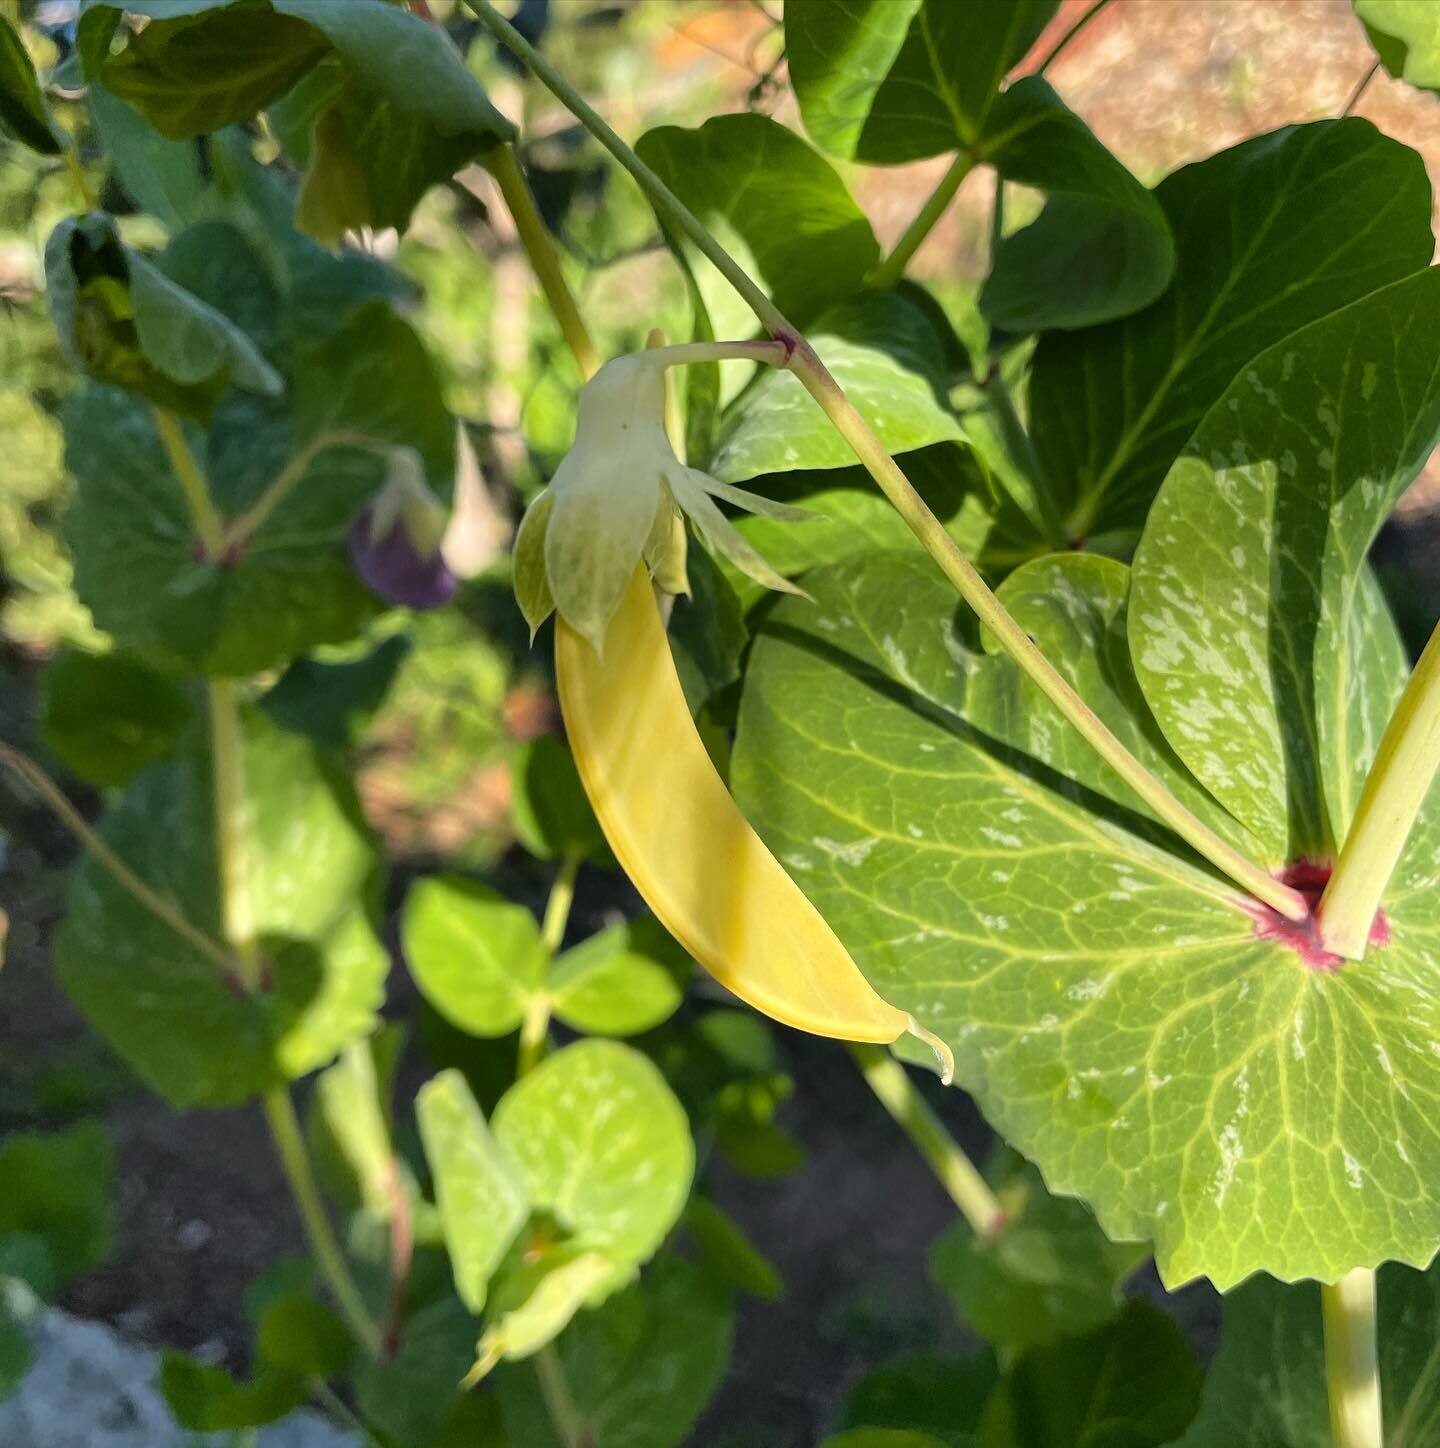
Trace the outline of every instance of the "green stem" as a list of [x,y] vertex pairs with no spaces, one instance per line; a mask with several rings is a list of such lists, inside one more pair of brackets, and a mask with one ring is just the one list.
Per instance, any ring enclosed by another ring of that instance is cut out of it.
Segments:
[[312,1376],[309,1381],[309,1388],[314,1399],[325,1407],[335,1420],[348,1426],[374,1448],[396,1448],[391,1439],[371,1424],[367,1422],[336,1393],[325,1380],[317,1376]]
[[801,340],[789,365],[883,490],[893,506],[983,624],[990,629],[1005,650],[1062,715],[1149,808],[1193,849],[1253,895],[1291,920],[1305,919],[1309,912],[1304,898],[1249,860],[1196,817],[1123,744],[1064,679],[994,595],[955,540],[928,507],[811,348]]
[[877,289],[889,288],[900,281],[910,260],[949,206],[960,186],[977,163],[970,154],[963,152],[957,155],[889,255],[875,267],[868,278],[869,284]]
[[237,517],[225,529],[211,556],[222,557],[243,548],[273,510],[299,482],[310,465],[319,454],[336,447],[352,447],[383,451],[390,446],[382,440],[365,434],[345,431],[324,432],[303,446],[271,479],[251,507]]
[[998,363],[983,387],[1001,442],[1011,462],[1031,485],[1030,496],[1022,500],[1017,498],[1032,525],[1043,535],[1052,548],[1062,550],[1068,547],[1069,540],[1062,518],[1056,509],[1052,490],[1043,484],[1039,458],[1029,434],[1020,418]]
[[72,181],[80,197],[85,211],[90,212],[96,209],[97,199],[85,173],[76,148],[72,145],[65,150],[65,163]]
[[208,684],[215,838],[224,936],[239,962],[242,983],[249,992],[259,989],[261,972],[244,851],[245,812],[244,746],[234,679],[214,678]]
[[554,245],[536,206],[532,193],[511,146],[500,145],[484,155],[481,160],[494,178],[513,220],[518,237],[570,350],[585,379],[593,375],[600,365],[599,355],[564,277]]
[[593,1438],[571,1395],[558,1354],[552,1343],[536,1352],[534,1363],[546,1407],[558,1435],[566,1448],[591,1448]]
[[1361,1268],[1349,1272],[1334,1284],[1321,1284],[1327,1381],[1334,1448],[1383,1448],[1381,1392],[1378,1365],[1376,1312],[1376,1280],[1374,1270]]
[[1103,11],[1111,4],[1113,0],[1096,0],[1060,38],[1039,64],[1035,74],[1043,75],[1087,26]]
[[[541,929],[541,939],[548,958],[553,958],[560,951],[573,903],[575,883],[581,859],[579,852],[572,850],[565,854],[549,895]],[[523,1076],[537,1064],[543,1056],[547,1042],[552,1003],[548,990],[541,989],[528,1000],[521,1026],[517,1070],[517,1076]]]
[[220,557],[224,550],[223,523],[211,499],[205,480],[184,436],[182,424],[171,411],[154,404],[152,414],[163,447],[184,495],[206,555],[212,559]]
[[1380,903],[1440,763],[1440,628],[1435,628],[1387,725],[1333,873],[1317,910],[1322,940],[1328,949],[1348,959],[1362,959]]
[[367,1309],[346,1262],[324,1208],[288,1087],[275,1087],[263,1095],[264,1110],[281,1164],[298,1208],[317,1264],[326,1280],[336,1304],[355,1337],[373,1357],[380,1351],[380,1334]]
[[88,824],[57,785],[36,762],[20,751],[0,742],[0,761],[23,779],[43,800],[100,866],[145,909],[228,974],[239,977],[239,963],[222,945],[200,930],[135,874]]
[[870,1088],[921,1154],[977,1236],[990,1237],[1004,1224],[1003,1208],[977,1168],[958,1145],[916,1087],[903,1065],[884,1047],[854,1043],[848,1048]]
[[657,209],[707,257],[751,307],[763,327],[792,350],[790,366],[922,544],[1000,644],[1093,748],[1184,841],[1253,895],[1294,921],[1309,917],[1303,897],[1242,856],[1193,815],[1123,745],[1064,680],[994,596],[954,540],[924,502],[805,339],[703,225],[589,105],[570,82],[485,0],[464,0],[479,20],[518,55],[637,181]]

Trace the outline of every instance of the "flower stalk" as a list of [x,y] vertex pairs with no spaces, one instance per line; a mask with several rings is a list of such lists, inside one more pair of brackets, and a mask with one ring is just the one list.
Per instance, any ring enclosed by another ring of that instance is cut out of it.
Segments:
[[1382,1448],[1384,1440],[1378,1358],[1376,1304],[1376,1278],[1374,1270],[1361,1268],[1348,1273],[1333,1284],[1321,1284],[1327,1383],[1334,1448]]
[[1387,725],[1335,867],[1317,910],[1322,942],[1329,951],[1348,959],[1362,959],[1383,897],[1440,763],[1440,629],[1438,625],[1426,646]]
[[789,366],[847,442],[925,549],[1010,656],[1085,739],[1167,825],[1200,854],[1252,895],[1290,920],[1307,919],[1310,910],[1303,897],[1238,852],[1200,821],[1116,738],[1059,674],[1004,608],[892,458],[812,348],[763,291],[684,204],[596,112],[570,82],[485,0],[465,0],[467,6],[575,115],[641,186],[658,212],[703,253],[749,305],[763,327],[789,350]]

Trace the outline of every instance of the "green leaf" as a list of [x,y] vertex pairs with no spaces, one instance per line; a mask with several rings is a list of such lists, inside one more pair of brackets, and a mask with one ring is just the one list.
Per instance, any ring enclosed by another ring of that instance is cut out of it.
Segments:
[[389,1221],[394,1213],[396,1191],[403,1189],[399,1163],[391,1139],[388,1099],[396,1056],[402,1044],[400,1028],[390,1027],[365,1040],[353,1042],[341,1052],[336,1062],[320,1074],[316,1081],[311,1131],[322,1131],[324,1147],[339,1158],[356,1189],[357,1201],[378,1220]]
[[552,735],[540,735],[525,747],[513,768],[513,826],[522,845],[537,858],[551,860],[574,854],[594,864],[613,867],[613,858],[581,784],[572,755],[562,740]]
[[92,1123],[51,1134],[27,1133],[12,1135],[0,1148],[0,1239],[23,1233],[48,1249],[52,1288],[99,1265],[111,1248],[115,1228],[115,1212],[109,1197],[114,1170],[114,1151],[104,1131]]
[[872,1425],[930,1435],[953,1448],[978,1448],[981,1415],[999,1376],[994,1358],[987,1353],[959,1359],[922,1355],[896,1361],[872,1370],[849,1391],[838,1426],[843,1429]]
[[77,219],[67,218],[52,232],[45,249],[46,280],[54,323],[70,360],[95,379],[134,391],[156,403],[201,418],[208,417],[227,382],[270,397],[282,391],[282,381],[247,336],[219,311],[169,279],[158,267],[121,243],[112,218],[95,213]]
[[859,290],[867,272],[879,260],[879,248],[868,221],[833,168],[792,131],[759,113],[715,116],[694,130],[665,126],[646,133],[637,144],[637,153],[702,221],[729,231],[752,257],[760,279],[781,310],[802,326],[831,302],[846,300]]
[[[675,598],[667,633],[677,669],[692,714],[698,713],[710,699],[740,679],[742,657],[749,639],[739,593],[704,549],[690,549],[687,565],[691,594]],[[757,520],[789,536],[796,529]],[[759,551],[774,565],[774,561],[762,547]]]
[[488,1326],[478,1348],[482,1359],[521,1361],[552,1342],[596,1294],[605,1295],[607,1284],[613,1282],[614,1266],[603,1254],[562,1245],[526,1252],[523,1259],[499,1277],[487,1316]]
[[357,1406],[364,1421],[377,1429],[400,1448],[431,1448],[457,1401],[457,1386],[474,1361],[475,1321],[457,1298],[447,1295],[416,1310],[407,1321],[398,1351],[384,1362],[361,1358],[354,1369]]
[[126,784],[143,768],[168,754],[192,718],[193,708],[185,691],[177,681],[124,654],[90,654],[72,650],[61,654],[44,673],[42,684],[41,732],[48,747],[78,776],[102,787]]
[[[637,1283],[596,1310],[580,1314],[560,1338],[555,1348],[569,1391],[594,1448],[678,1448],[718,1387],[729,1355],[734,1314],[727,1295],[693,1264],[671,1256],[659,1260]],[[533,1369],[505,1370],[496,1379],[510,1441],[528,1448],[566,1448],[545,1407]]]
[[[955,367],[954,339],[941,334],[932,313],[907,291],[868,295],[824,313],[810,329],[810,342],[889,452],[897,455],[944,440],[961,439],[962,427],[944,399]],[[724,415],[717,448],[706,469],[723,481],[740,482],[763,474],[847,467],[854,463],[854,454],[792,372],[767,369],[740,396]]]
[[539,990],[547,959],[535,919],[527,908],[510,902],[486,886],[458,877],[437,877],[418,882],[409,892],[402,923],[402,949],[422,995],[451,1023],[481,1038],[503,1036],[517,1029],[523,1018],[527,1000]]
[[907,1429],[860,1427],[829,1437],[822,1443],[821,1448],[946,1448],[947,1441],[923,1432]]
[[193,141],[170,141],[158,135],[133,108],[113,96],[98,80],[92,79],[87,88],[87,100],[103,153],[125,192],[141,209],[155,216],[172,234],[200,218],[208,183],[199,148]]
[[1367,771],[1407,670],[1404,649],[1364,559],[1377,531],[1440,437],[1440,342],[1440,271],[1431,270],[1393,285],[1294,334],[1253,361],[1206,414],[1156,497],[1136,559],[1130,633],[1138,678],[1165,735],[1196,776],[1257,836],[1271,862],[1330,859],[1349,826]]
[[806,130],[827,152],[874,164],[896,164],[967,147],[979,140],[1004,75],[1026,54],[1058,7],[1057,0],[970,0],[963,6],[943,0],[837,0],[833,3],[798,3],[785,6],[786,57]]
[[1033,75],[1015,83],[997,99],[978,150],[1005,180],[1037,188],[1050,198],[1036,221],[999,241],[978,304],[993,326],[1014,332],[1080,328],[1122,317],[1157,300],[1175,271],[1175,248],[1167,218],[1156,200],[1097,139],[1042,78]]
[[1440,90],[1440,19],[1433,7],[1408,0],[1354,0],[1354,10],[1364,25],[1373,46],[1389,74],[1419,88],[1434,91]]
[[289,89],[327,53],[326,38],[303,19],[275,11],[263,0],[241,0],[234,4],[210,6],[182,15],[173,6],[159,10],[142,31],[131,36],[124,50],[103,62],[99,78],[108,91],[138,110],[153,128],[170,139],[188,139],[252,117]]
[[[321,765],[308,741],[282,733],[257,714],[246,712],[243,750],[246,808],[242,822],[241,853],[248,866],[253,924],[269,983],[249,995],[209,957],[139,903],[92,859],[81,862],[70,882],[67,914],[55,937],[55,961],[61,983],[92,1024],[149,1085],[174,1106],[226,1105],[325,1065],[347,1044],[373,1030],[389,962],[367,919],[365,896],[377,866],[351,787]],[[221,926],[209,751],[196,743],[177,759],[141,773],[100,823],[100,836],[135,874],[200,930],[219,940]]]
[[756,1248],[740,1224],[713,1200],[697,1196],[692,1199],[685,1213],[685,1222],[702,1263],[722,1281],[764,1301],[777,1301],[785,1295],[784,1282],[774,1264]]
[[256,1346],[262,1358],[274,1367],[306,1377],[331,1378],[344,1371],[355,1351],[355,1343],[343,1322],[323,1304],[300,1292],[280,1296],[267,1307],[260,1319]]
[[1118,529],[1137,530],[1165,473],[1202,417],[1249,360],[1305,325],[1428,264],[1434,245],[1430,232],[1430,189],[1419,156],[1352,117],[1294,127],[1256,138],[1172,174],[1154,192],[1174,232],[1177,254],[1175,280],[1160,301],[1123,320],[1074,334],[1050,333],[1040,339],[1034,357],[1029,399],[1035,447],[1057,510],[1075,540]]
[[1201,1375],[1189,1346],[1172,1319],[1148,1303],[1131,1302],[1117,1321],[1086,1336],[1028,1350],[1007,1372],[986,1410],[981,1440],[986,1448],[1157,1448],[1174,1440],[1193,1419],[1200,1399]]
[[[1241,1443],[1267,1448],[1332,1448],[1319,1287],[1314,1282],[1285,1286],[1261,1275],[1225,1297],[1220,1350],[1207,1376],[1201,1411],[1178,1448],[1224,1448]],[[1421,1448],[1436,1438],[1440,1416],[1440,1269],[1421,1273],[1396,1265],[1382,1266],[1377,1281],[1379,1372],[1389,1448]]]
[[959,1316],[983,1338],[1003,1349],[1022,1349],[1090,1331],[1115,1317],[1121,1308],[1120,1287],[1127,1276],[1148,1254],[1143,1245],[1110,1243],[1082,1202],[1051,1196],[1033,1168],[1017,1172],[999,1190],[1005,1225],[992,1238],[980,1239],[959,1220],[938,1239],[931,1251],[931,1275],[951,1296]]
[[308,1400],[309,1392],[304,1379],[292,1373],[262,1368],[249,1383],[241,1383],[225,1368],[206,1364],[185,1353],[169,1351],[162,1356],[158,1385],[179,1425],[196,1432],[242,1430],[262,1426],[284,1417]]
[[490,1281],[530,1213],[526,1186],[502,1144],[493,1135],[461,1074],[451,1069],[432,1078],[418,1093],[416,1109],[426,1156],[435,1179],[437,1200],[458,1295],[472,1313],[479,1313],[485,1306]]
[[67,145],[65,133],[58,128],[49,113],[35,69],[21,37],[10,20],[0,14],[0,132],[8,134],[42,155],[55,156],[63,153]]
[[12,1392],[28,1371],[33,1360],[33,1352],[27,1332],[12,1310],[8,1302],[0,1297],[0,1404]]
[[[1440,1060],[1427,1044],[1440,1030],[1430,982],[1440,953],[1433,902],[1434,810],[1418,829],[1386,903],[1393,940],[1365,963],[1333,972],[1311,969],[1240,893],[1184,853],[1005,657],[981,652],[952,592],[926,560],[879,554],[806,577],[814,603],[784,600],[765,621],[748,669],[731,780],[737,799],[885,997],[946,1039],[955,1051],[958,1078],[1003,1137],[1038,1165],[1054,1193],[1085,1197],[1112,1241],[1151,1240],[1168,1284],[1204,1273],[1223,1289],[1257,1270],[1319,1278],[1390,1257],[1424,1263],[1438,1245],[1427,1171],[1440,1156]],[[1034,562],[1007,580],[1001,599],[1096,713],[1191,808],[1243,850],[1257,847],[1180,766],[1146,709],[1130,664],[1126,624],[1127,569],[1110,560],[1071,554]],[[1384,657],[1349,654],[1355,691],[1366,695]],[[1305,1229],[1275,1232],[1276,1212]],[[1334,1091],[1341,1062],[1348,1089]]]
[[553,1054],[522,1078],[504,1095],[491,1118],[495,1137],[518,1166],[533,1207],[552,1213],[570,1234],[568,1244],[578,1252],[598,1251],[615,1265],[612,1285],[620,1285],[653,1254],[680,1214],[689,1191],[694,1165],[694,1148],[685,1113],[658,1071],[644,1056],[616,1042],[595,1040],[579,1042]]
[[[348,525],[381,484],[385,461],[373,448],[331,447],[317,453],[241,549],[214,560],[199,545],[186,501],[147,409],[111,390],[91,388],[66,404],[67,463],[78,484],[64,524],[75,561],[77,590],[103,628],[121,644],[215,673],[247,674],[267,669],[321,643],[347,641],[378,607],[354,575],[343,546]],[[287,405],[230,391],[217,407],[205,445],[192,433],[191,451],[201,457],[212,497],[226,517],[243,515],[295,458],[297,448],[326,434],[362,432],[378,444],[401,443],[418,449],[434,482],[447,488],[453,463],[453,423],[445,410],[432,365],[412,330],[381,303],[355,310],[344,327],[297,358],[293,400]]]
[[608,927],[557,958],[545,982],[557,1017],[574,1030],[590,1034],[628,1036],[650,1030],[671,1016],[683,997],[682,980],[694,968],[688,956],[651,916]]
[[362,656],[330,663],[307,657],[295,661],[260,701],[260,707],[283,728],[309,736],[322,748],[341,752],[358,744],[367,726],[382,707],[389,690],[413,645],[405,634],[394,634]]

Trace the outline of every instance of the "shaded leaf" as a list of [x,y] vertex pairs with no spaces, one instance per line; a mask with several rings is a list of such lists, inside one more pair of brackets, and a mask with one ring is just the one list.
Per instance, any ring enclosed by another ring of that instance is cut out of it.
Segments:
[[552,735],[540,735],[526,746],[515,764],[514,774],[513,823],[520,842],[531,854],[542,859],[559,859],[573,853],[597,865],[613,867],[613,858],[580,781],[571,753],[562,740]]
[[270,1365],[306,1377],[331,1378],[344,1370],[355,1351],[355,1343],[343,1322],[326,1307],[307,1295],[295,1293],[280,1296],[268,1306],[260,1318],[256,1345],[262,1358]]
[[1426,265],[1431,258],[1430,189],[1419,157],[1357,118],[1293,127],[1256,138],[1171,174],[1154,193],[1174,232],[1177,255],[1175,280],[1160,301],[1126,319],[1074,334],[1048,333],[1036,346],[1029,392],[1033,437],[1045,480],[1072,539],[1123,528],[1137,530],[1166,471],[1204,414],[1252,357],[1302,326]]
[[694,1242],[701,1261],[719,1280],[763,1301],[775,1301],[784,1296],[785,1285],[776,1267],[751,1241],[740,1224],[711,1199],[697,1196],[692,1199],[685,1213],[685,1224]]
[[250,1382],[240,1382],[224,1367],[207,1364],[187,1354],[173,1351],[163,1354],[158,1384],[178,1424],[198,1433],[250,1429],[279,1420],[307,1401],[309,1394],[305,1381],[293,1373],[261,1368]]
[[802,325],[831,302],[843,301],[858,291],[866,273],[879,258],[879,248],[868,221],[833,168],[801,139],[771,118],[755,114],[715,116],[698,128],[662,127],[646,133],[637,144],[637,152],[700,219],[729,230],[752,256],[761,281],[782,311]]
[[[366,895],[376,862],[351,788],[322,767],[308,743],[247,712],[242,753],[246,796],[241,849],[249,867],[252,918],[268,984],[249,995],[209,957],[138,903],[91,859],[81,863],[70,880],[67,914],[55,937],[56,969],[62,984],[93,1025],[148,1084],[174,1106],[229,1104],[327,1064],[342,1047],[374,1029],[389,962],[366,917]],[[197,741],[175,761],[157,765],[140,774],[99,824],[101,837],[141,879],[213,940],[221,936],[210,755]]]
[[0,1148],[0,1239],[23,1234],[46,1248],[51,1289],[97,1266],[110,1250],[115,1230],[115,1212],[109,1196],[115,1167],[114,1151],[103,1129],[93,1124],[85,1124],[54,1133],[23,1133],[10,1136]]
[[41,154],[51,156],[62,154],[67,144],[65,133],[58,128],[49,113],[35,69],[20,35],[10,19],[0,14],[0,129]]
[[363,656],[330,663],[307,657],[295,661],[260,701],[260,707],[284,729],[306,735],[326,750],[341,751],[358,743],[365,729],[384,704],[387,693],[413,645],[407,636],[395,633]]
[[977,1448],[982,1413],[999,1375],[994,1358],[987,1353],[959,1359],[925,1355],[898,1360],[870,1371],[852,1388],[845,1401],[838,1428],[858,1428],[869,1425],[930,1435],[953,1448]]

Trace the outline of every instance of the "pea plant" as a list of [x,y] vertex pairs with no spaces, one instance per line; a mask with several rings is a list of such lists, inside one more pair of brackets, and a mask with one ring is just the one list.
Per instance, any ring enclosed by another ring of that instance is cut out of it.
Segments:
[[[250,1380],[175,1355],[164,1387],[187,1427],[246,1430],[315,1398],[380,1444],[672,1445],[691,1432],[725,1366],[736,1290],[773,1296],[775,1271],[694,1180],[710,1152],[775,1154],[779,1067],[755,1017],[684,1003],[690,961],[763,1017],[839,1042],[950,1193],[959,1214],[929,1264],[981,1349],[880,1364],[846,1400],[830,1448],[1132,1444],[1425,1445],[1440,1435],[1440,1275],[1440,864],[1440,644],[1411,659],[1367,554],[1440,436],[1440,307],[1428,180],[1419,155],[1348,113],[1254,137],[1144,187],[1044,78],[1105,0],[1049,40],[1059,0],[786,0],[781,38],[800,131],[752,110],[623,139],[541,47],[526,8],[343,0],[83,0],[46,94],[16,30],[3,28],[4,125],[75,191],[44,247],[50,313],[81,384],[64,403],[74,586],[112,650],[71,659],[69,767],[114,791],[94,831],[28,756],[3,755],[85,841],[53,952],[66,992],[146,1084],[178,1109],[261,1101],[309,1234],[317,1272],[270,1273],[251,1296],[258,1337]],[[376,927],[384,873],[341,750],[313,725],[391,607],[456,609],[493,550],[477,546],[477,469],[431,354],[407,319],[407,281],[367,244],[472,162],[490,173],[576,370],[572,441],[516,532],[510,581],[535,643],[550,647],[568,747],[542,739],[517,773],[520,838],[551,883],[538,910],[455,871],[417,880],[403,904],[400,947],[419,992],[464,1051],[417,1086],[413,1128],[395,1115],[398,1033],[381,1021],[390,960]],[[525,139],[480,86],[504,53],[639,187],[689,304],[683,341],[634,316],[630,349],[605,357],[515,152]],[[995,179],[989,267],[972,305],[906,276],[913,257],[975,169]],[[1354,0],[1380,66],[1422,88],[1440,88],[1434,17],[1415,0]],[[849,188],[863,170],[948,157],[935,189],[888,253]],[[1167,1289],[1204,1278],[1224,1295],[1221,1345],[1204,1375],[1176,1319],[1125,1287],[1149,1258]],[[564,947],[579,870],[620,867],[651,911]],[[960,1151],[934,1105],[940,1083],[966,1090],[1003,1142],[982,1172]],[[117,183],[159,227],[160,246],[102,205]],[[500,1077],[466,1068],[477,1042],[515,1039]],[[316,1072],[307,1132],[290,1088]]]

